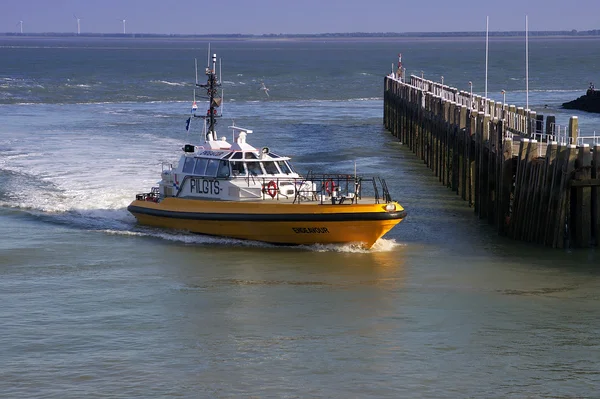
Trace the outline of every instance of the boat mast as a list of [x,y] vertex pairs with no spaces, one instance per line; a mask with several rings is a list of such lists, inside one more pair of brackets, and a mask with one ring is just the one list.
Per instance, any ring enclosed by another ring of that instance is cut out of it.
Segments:
[[209,102],[209,107],[206,116],[202,116],[208,124],[206,131],[206,135],[205,139],[208,141],[212,140],[216,140],[216,131],[215,127],[217,122],[216,119],[218,117],[217,113],[217,109],[221,104],[222,100],[218,93],[218,88],[220,85],[216,72],[216,54],[213,54],[212,59],[212,65],[207,66],[206,70],[207,80],[207,84],[197,84],[197,86],[207,89],[206,90]]

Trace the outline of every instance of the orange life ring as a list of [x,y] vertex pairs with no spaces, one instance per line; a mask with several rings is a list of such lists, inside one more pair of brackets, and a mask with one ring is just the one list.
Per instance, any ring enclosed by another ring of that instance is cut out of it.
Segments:
[[326,181],[325,182],[325,191],[329,194],[330,194],[334,191],[336,186],[335,182],[331,179],[330,179]]
[[267,188],[267,194],[273,198],[274,198],[277,193],[278,189],[277,183],[274,181],[272,180],[268,183]]

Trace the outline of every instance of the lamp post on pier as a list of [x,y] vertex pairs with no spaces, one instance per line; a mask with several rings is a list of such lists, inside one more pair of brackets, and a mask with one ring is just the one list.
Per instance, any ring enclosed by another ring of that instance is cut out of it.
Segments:
[[503,90],[501,92],[503,96],[503,105],[507,104],[506,103],[505,98],[506,100],[506,92],[507,91]]
[[424,79],[424,71],[421,70],[421,79]]

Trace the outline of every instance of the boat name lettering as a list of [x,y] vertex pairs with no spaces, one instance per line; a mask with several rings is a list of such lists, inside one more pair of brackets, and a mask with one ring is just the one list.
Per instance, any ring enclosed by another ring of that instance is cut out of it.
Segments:
[[315,233],[322,234],[329,233],[329,230],[325,227],[301,227],[297,228],[292,228],[293,231],[298,234],[304,233],[308,233],[310,234]]
[[190,181],[190,192],[194,193],[203,194],[207,194],[218,195],[221,191],[218,180],[209,180],[197,178],[192,178]]
[[200,155],[202,155],[218,157],[222,156],[225,152],[219,151],[204,150]]

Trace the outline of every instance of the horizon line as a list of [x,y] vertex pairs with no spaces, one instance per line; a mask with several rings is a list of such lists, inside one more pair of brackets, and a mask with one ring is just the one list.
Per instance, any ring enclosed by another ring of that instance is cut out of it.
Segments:
[[[143,33],[95,32],[22,32],[1,32],[0,36],[31,36],[38,35],[47,36],[51,35],[62,36],[121,36],[125,37],[142,36],[171,37],[230,37],[234,38],[289,37],[394,37],[417,36],[450,36],[465,35],[470,36],[485,35],[487,31],[451,31],[433,32],[429,31],[417,32],[358,32],[339,32],[317,33],[269,33],[257,34],[235,33],[204,34],[198,33],[155,33],[147,32]],[[529,31],[529,35],[559,35],[588,36],[600,36],[600,27],[599,29],[585,30],[579,31],[575,29],[567,30],[547,30]],[[512,30],[508,31],[490,31],[488,36],[525,35],[525,31],[517,30]]]

